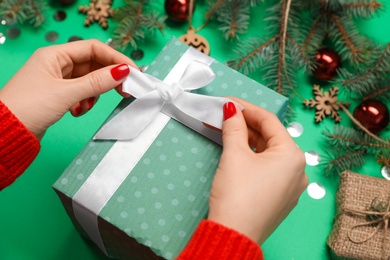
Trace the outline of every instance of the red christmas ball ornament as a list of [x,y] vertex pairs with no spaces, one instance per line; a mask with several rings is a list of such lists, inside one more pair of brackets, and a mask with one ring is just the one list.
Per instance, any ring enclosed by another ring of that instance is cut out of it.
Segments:
[[385,104],[380,101],[370,99],[372,100],[366,100],[361,103],[355,110],[353,114],[354,118],[356,119],[365,127],[372,133],[377,133],[383,130],[389,123],[389,111]]
[[169,18],[177,22],[183,22],[187,21],[190,5],[190,0],[165,0],[165,5],[164,3],[165,10]]
[[314,77],[320,80],[327,81],[332,80],[337,73],[337,69],[341,67],[341,59],[338,53],[335,51],[329,48],[323,48],[318,51],[318,52],[315,57],[318,65],[317,66],[312,72]]

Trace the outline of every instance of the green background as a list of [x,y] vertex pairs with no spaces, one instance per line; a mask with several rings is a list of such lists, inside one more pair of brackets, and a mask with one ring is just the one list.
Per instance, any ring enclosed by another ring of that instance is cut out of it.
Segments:
[[[53,184],[122,98],[113,91],[102,96],[91,112],[79,118],[74,118],[68,113],[56,124],[49,129],[41,143],[41,152],[26,172],[13,184],[0,192],[0,259],[107,259],[94,247],[80,237],[64,210],[61,203],[52,188]],[[310,197],[306,191],[302,194],[299,204],[266,242],[262,245],[266,259],[329,259],[329,254],[326,245],[326,239],[330,231],[335,210],[335,194],[338,184],[338,177],[325,177],[322,172],[323,166],[307,166],[306,171],[309,177],[309,183],[317,182],[324,186],[326,191],[324,198],[317,200]],[[109,21],[110,28],[105,31],[96,23],[87,28],[82,25],[86,16],[77,12],[77,6],[89,4],[87,0],[80,0],[68,7],[50,2],[50,8],[47,12],[47,21],[42,27],[35,29],[28,25],[0,25],[0,33],[5,35],[8,28],[19,27],[22,35],[15,39],[7,38],[4,44],[0,45],[0,86],[4,85],[37,48],[54,44],[66,43],[71,36],[79,36],[84,39],[95,38],[105,42],[110,38],[115,27],[113,22]],[[323,144],[322,130],[333,128],[333,121],[327,118],[320,124],[314,124],[315,110],[304,109],[300,103],[293,102],[297,112],[296,121],[303,125],[304,131],[302,135],[294,139],[304,152],[313,151],[323,155],[326,148]],[[186,32],[187,24],[176,24],[168,23],[164,34],[148,35],[145,42],[139,46],[145,53],[144,58],[136,62],[138,66],[148,65],[172,36],[178,37]],[[385,10],[380,16],[369,20],[361,20],[357,21],[361,33],[374,39],[379,43],[390,43],[390,11]],[[222,62],[234,57],[232,50],[237,42],[226,42],[217,29],[217,24],[210,23],[198,33],[208,39],[211,47],[211,56]],[[265,5],[251,9],[252,17],[248,33],[240,39],[263,35],[264,25],[262,21],[265,15]],[[306,99],[312,98],[311,80],[306,74],[300,73],[297,91]],[[367,163],[357,171],[361,173],[381,177],[380,168],[373,158],[368,158]],[[202,23],[205,6],[198,5],[195,11],[193,24],[197,27]],[[53,14],[59,10],[66,10],[67,18],[60,22],[53,20]],[[56,31],[60,37],[54,42],[47,42],[44,37],[48,31]],[[342,124],[350,126],[352,122],[341,112],[343,119]],[[163,12],[163,1],[156,1],[156,8]],[[250,77],[261,82],[260,73],[253,73]],[[115,0],[114,7],[123,6],[123,1]],[[351,112],[357,106],[352,101]],[[125,54],[130,55],[130,50],[125,50]],[[387,6],[390,1],[382,1]]]

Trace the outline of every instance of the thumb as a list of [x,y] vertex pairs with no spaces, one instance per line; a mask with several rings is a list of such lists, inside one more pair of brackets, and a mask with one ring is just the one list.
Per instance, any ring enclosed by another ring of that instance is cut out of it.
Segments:
[[106,92],[120,85],[130,73],[130,67],[126,64],[122,64],[118,65],[107,66],[102,68],[91,72],[81,77],[74,79],[71,83],[73,87],[71,88],[72,94],[76,100],[76,102],[90,97],[97,96]]
[[234,149],[234,147],[240,146],[245,145],[243,146],[248,146],[248,131],[246,123],[243,115],[240,109],[238,109],[233,102],[226,102],[223,107],[224,115],[224,121],[222,127],[222,133],[223,145],[224,149]]

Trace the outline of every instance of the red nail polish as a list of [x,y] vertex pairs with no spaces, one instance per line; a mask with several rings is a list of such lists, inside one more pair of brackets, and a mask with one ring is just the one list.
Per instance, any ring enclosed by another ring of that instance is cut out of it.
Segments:
[[224,120],[226,120],[230,118],[235,115],[237,111],[236,112],[236,108],[233,102],[229,102],[225,103],[223,107],[224,115]]
[[114,80],[118,81],[124,78],[130,74],[130,70],[128,66],[125,64],[121,64],[111,69],[111,74]]
[[75,111],[74,115],[77,116],[81,114],[82,110],[81,106],[79,105],[77,105],[77,106],[74,111]]
[[93,105],[94,107],[95,101],[95,97],[92,97],[87,100],[88,106],[88,110],[92,109]]

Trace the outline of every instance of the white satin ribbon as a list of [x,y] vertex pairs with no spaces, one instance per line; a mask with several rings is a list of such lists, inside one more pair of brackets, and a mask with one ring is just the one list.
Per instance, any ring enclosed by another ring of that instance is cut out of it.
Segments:
[[[128,176],[147,150],[169,121],[170,117],[162,113],[158,113],[157,117],[142,131],[138,137],[128,141],[117,141],[110,149],[73,197],[72,201],[74,214],[78,222],[89,236],[107,256],[108,254],[103,241],[100,235],[98,224],[98,215],[122,183]],[[180,58],[168,74],[163,81],[169,85],[180,80],[181,75],[183,75],[185,68],[194,60],[199,60],[209,65],[213,62],[212,58],[190,47]],[[189,124],[192,129],[221,144],[220,133],[204,126],[201,122],[195,120]],[[180,121],[187,121],[185,115],[178,112],[174,117]],[[130,121],[131,127],[134,125]]]
[[[209,96],[190,93],[189,91],[195,90],[204,87],[214,80],[216,76],[209,65],[196,60],[189,63],[180,79],[172,84],[168,84],[150,75],[141,72],[134,68],[130,67],[130,74],[122,85],[123,91],[132,95],[137,98],[117,115],[101,128],[93,139],[126,140],[130,140],[138,136],[153,120],[158,115],[160,111],[169,116],[178,119],[178,114],[181,115],[179,120],[185,120],[182,123],[188,126],[193,125],[195,121],[202,122],[219,129],[222,129],[223,113],[223,105],[230,100],[226,98]],[[236,102],[236,104],[242,110],[244,108]]]

